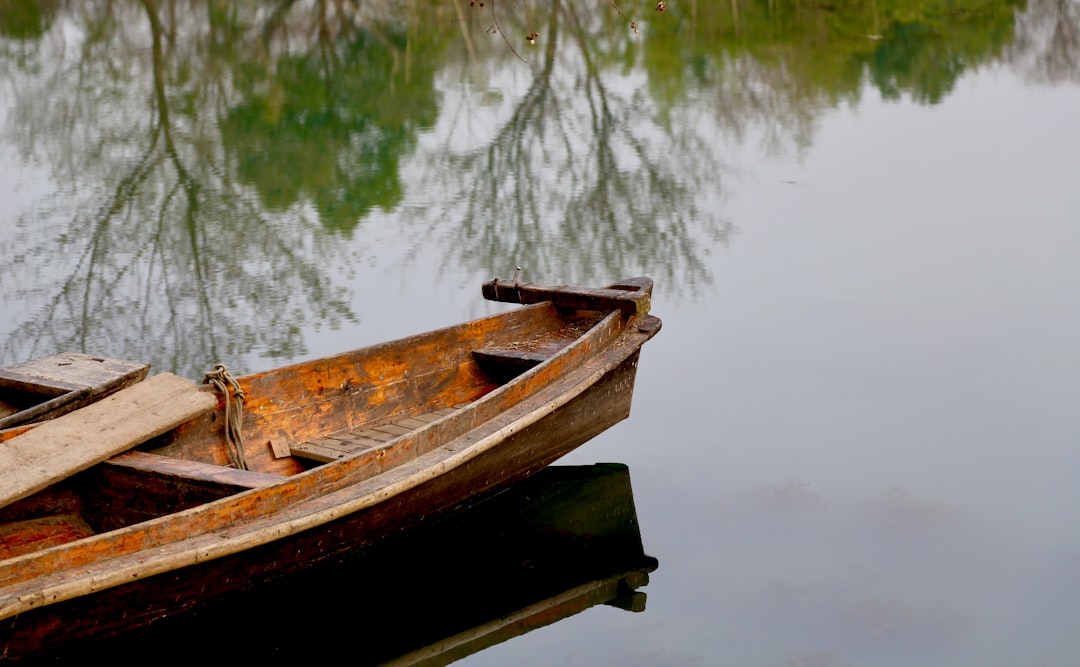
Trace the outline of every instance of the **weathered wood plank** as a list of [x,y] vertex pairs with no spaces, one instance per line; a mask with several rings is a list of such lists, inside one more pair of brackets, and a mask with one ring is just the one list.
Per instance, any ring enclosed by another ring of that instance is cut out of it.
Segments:
[[328,436],[328,438],[339,442],[341,446],[349,451],[356,451],[381,446],[381,442],[350,433],[345,432]]
[[[143,380],[149,372],[150,365],[76,353],[63,353],[18,364],[0,369],[0,429],[10,429],[25,424],[54,418],[100,399],[114,392]],[[1,432],[0,441],[8,440],[17,434],[9,432]]]
[[130,374],[141,372],[144,378],[149,368],[148,364],[124,361],[77,353],[64,353],[29,361],[0,369],[0,386],[52,395],[57,395],[73,390],[104,385]]
[[396,437],[410,433],[431,423],[442,417],[444,413],[454,413],[453,407],[439,411],[420,414],[410,417],[392,420],[389,424],[365,424],[352,431],[340,432],[306,442],[291,446],[291,455],[322,463],[327,463],[343,457],[344,455],[380,447]]
[[518,350],[506,348],[481,348],[473,352],[474,357],[486,359],[490,359],[494,361],[518,364],[532,366],[544,361],[552,356],[552,352],[544,351]]
[[306,441],[310,444],[325,450],[330,450],[345,453],[349,451],[347,446],[338,439],[327,437]]
[[103,400],[43,424],[24,434],[0,444],[0,507],[8,504],[139,444],[217,406],[218,400],[214,394],[201,390],[192,381],[164,372],[144,382],[122,390]]
[[652,281],[646,278],[628,280],[605,288],[586,288],[563,285],[559,286],[534,283],[521,283],[514,280],[494,280],[483,285],[483,296],[489,300],[523,304],[531,304],[550,301],[557,307],[598,311],[618,310],[627,315],[643,315],[649,312],[651,303]]
[[322,446],[314,441],[290,445],[291,454],[295,457],[306,459],[320,463],[326,463],[343,458],[348,455],[348,452],[341,449],[333,448]]
[[399,426],[395,424],[386,424],[375,427],[375,430],[389,434],[395,437],[409,433],[412,429]]
[[414,418],[407,418],[395,421],[395,424],[402,427],[414,430],[423,426],[431,422],[422,420],[418,417]]

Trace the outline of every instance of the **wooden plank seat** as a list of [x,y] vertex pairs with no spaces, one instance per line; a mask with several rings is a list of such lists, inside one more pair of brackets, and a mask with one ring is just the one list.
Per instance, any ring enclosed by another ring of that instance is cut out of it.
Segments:
[[501,382],[505,382],[541,363],[551,356],[554,352],[547,352],[488,347],[472,351],[473,355],[479,366],[492,377]]
[[333,461],[354,453],[379,447],[389,441],[413,431],[454,412],[463,406],[459,405],[407,417],[395,417],[377,422],[369,422],[350,430],[343,431],[309,441],[290,445],[290,452],[294,456],[322,463]]
[[149,369],[149,364],[126,361],[71,352],[40,358],[6,367],[0,368],[0,387],[53,396],[57,396],[67,392],[96,387],[107,387],[134,375],[137,380],[144,379]]
[[485,347],[474,350],[472,354],[480,368],[500,384],[507,382],[545,361],[576,340],[588,329],[595,325],[599,320],[587,318],[573,321],[558,329],[552,330],[526,340],[519,341],[507,346]]

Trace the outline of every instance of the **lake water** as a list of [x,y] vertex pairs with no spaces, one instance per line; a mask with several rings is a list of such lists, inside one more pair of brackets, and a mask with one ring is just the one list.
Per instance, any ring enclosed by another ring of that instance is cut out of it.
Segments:
[[645,551],[659,559],[643,614],[600,606],[467,657],[469,665],[1066,666],[1080,661],[1080,485],[1080,134],[1080,4],[1076,0],[1016,2],[726,3],[533,3],[219,3],[191,2],[15,2],[0,10],[0,364],[69,349],[140,360],[196,379],[219,360],[244,373],[434,328],[503,308],[480,299],[480,283],[523,267],[523,280],[597,285],[640,274],[657,280],[653,309],[665,328],[643,351],[632,416],[568,457],[567,463],[620,462],[629,465]]

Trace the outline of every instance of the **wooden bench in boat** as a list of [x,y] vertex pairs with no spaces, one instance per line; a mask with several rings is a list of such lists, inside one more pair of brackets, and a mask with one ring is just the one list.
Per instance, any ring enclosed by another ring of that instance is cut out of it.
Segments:
[[545,361],[576,340],[588,329],[595,325],[598,320],[592,319],[574,320],[560,328],[525,341],[518,342],[510,346],[481,348],[473,351],[473,357],[482,370],[498,382],[505,383]]

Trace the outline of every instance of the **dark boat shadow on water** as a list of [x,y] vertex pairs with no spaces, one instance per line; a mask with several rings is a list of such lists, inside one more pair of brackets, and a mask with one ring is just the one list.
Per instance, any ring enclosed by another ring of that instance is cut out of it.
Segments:
[[52,654],[19,664],[83,664],[95,657],[123,663],[158,659],[170,663],[216,659],[303,659],[338,658],[347,650],[350,664],[442,665],[601,604],[643,612],[646,595],[639,590],[659,563],[644,552],[627,466],[609,463],[588,466],[551,466],[531,478],[440,519],[400,533],[347,556],[255,588],[213,600],[190,611],[108,639],[63,646]]

